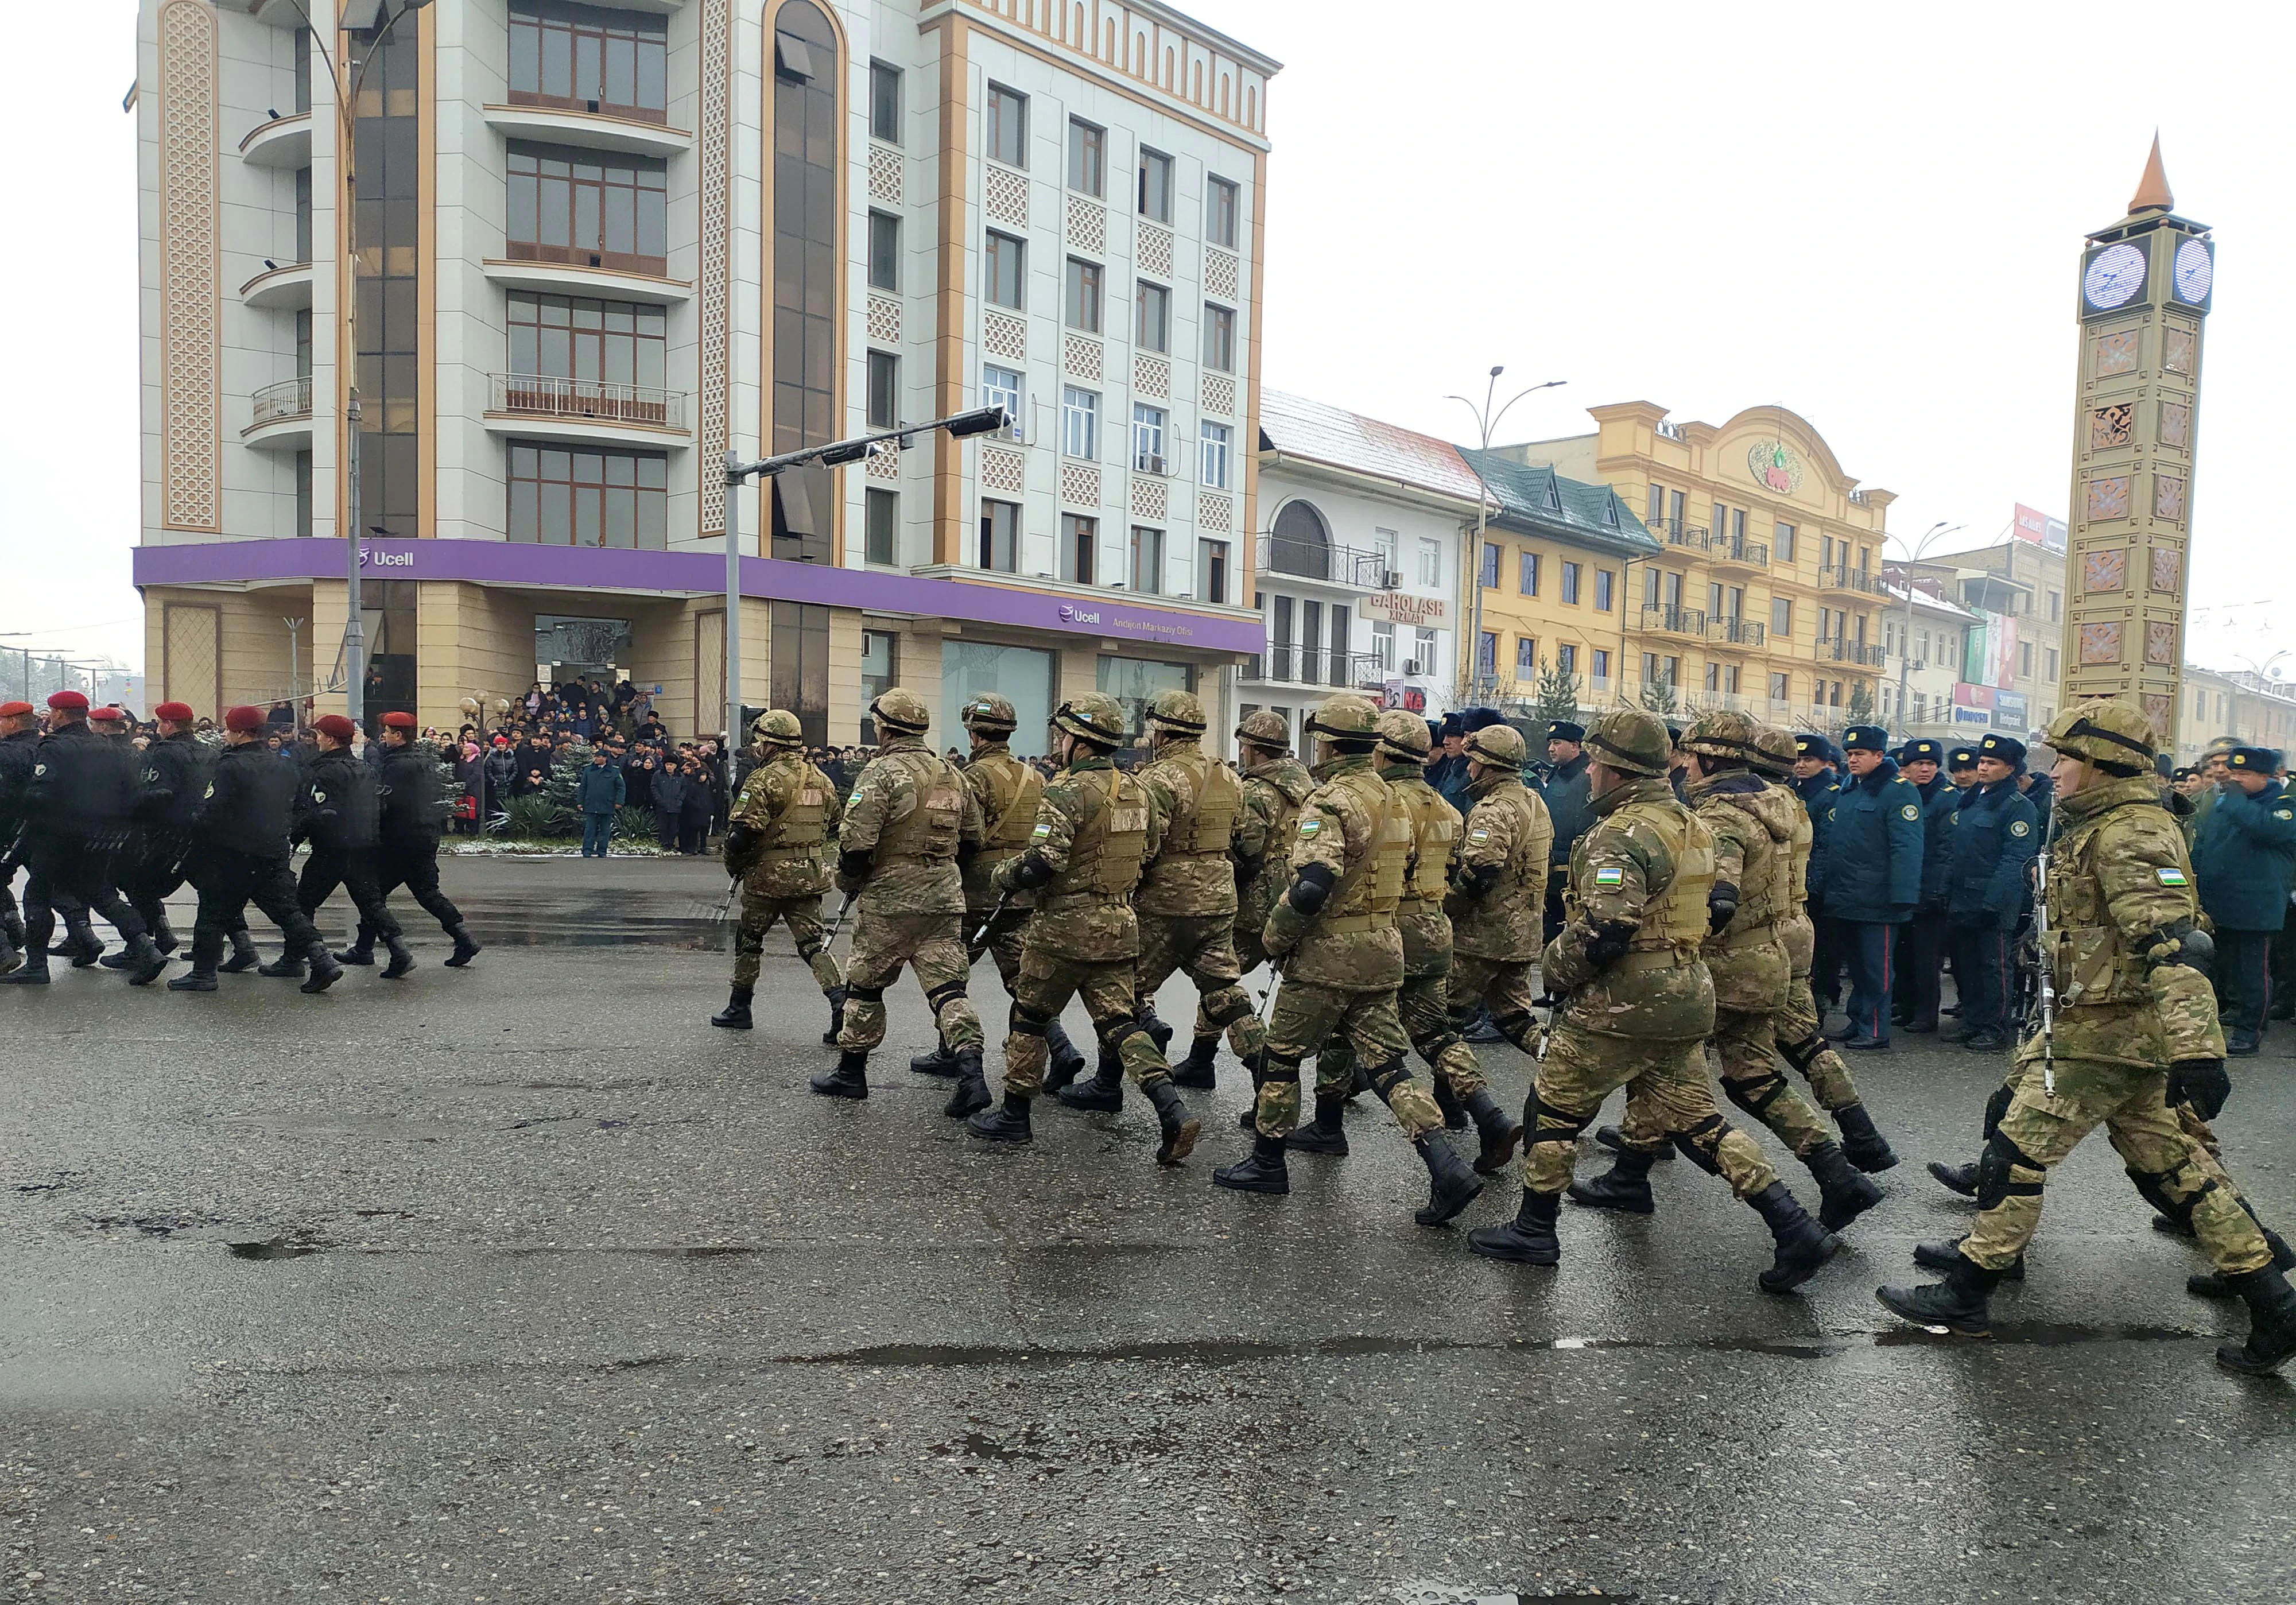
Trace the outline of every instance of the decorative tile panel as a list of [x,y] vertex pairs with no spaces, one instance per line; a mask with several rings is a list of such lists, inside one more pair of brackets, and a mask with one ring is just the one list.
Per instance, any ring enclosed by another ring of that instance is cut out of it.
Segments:
[[2163,445],[2183,449],[2189,449],[2191,409],[2188,404],[2169,402],[2161,404],[2159,436]]
[[867,311],[867,332],[870,340],[891,344],[901,340],[901,304],[897,299],[879,294],[872,294],[869,298]]
[[2145,693],[2141,698],[2141,705],[2147,718],[2152,725],[2156,746],[2171,726],[2170,715],[2170,698],[2163,693]]
[[166,528],[215,532],[221,527],[220,290],[216,20],[205,0],[172,0],[159,13],[160,102],[159,141],[161,268],[162,523]]
[[2088,482],[2087,495],[2087,518],[2092,521],[2124,519],[2128,516],[2130,509],[2130,477],[2125,474],[2094,479]]
[[2185,511],[2186,480],[2182,477],[2156,473],[2154,516],[2161,520],[2181,520]]
[[1207,489],[1199,492],[1196,522],[1200,529],[1208,532],[1224,532],[1232,529],[1233,504],[1231,496]]
[[2127,581],[2128,554],[2126,548],[2116,546],[2092,550],[2083,557],[2081,572],[2083,594],[2120,592],[2125,589]]
[[1025,362],[1027,358],[1027,326],[1022,319],[995,311],[985,311],[983,316],[982,346],[988,354],[1004,357],[1016,362]]
[[2103,334],[2095,340],[2093,373],[2096,377],[2109,376],[2135,371],[2139,362],[2139,332],[2128,330]]
[[700,307],[701,331],[700,435],[700,534],[721,535],[726,526],[726,487],[722,472],[710,472],[729,449],[732,395],[730,339],[732,264],[732,0],[704,0],[701,29],[703,59],[701,70]]
[[1138,393],[1156,398],[1168,398],[1170,390],[1170,364],[1168,359],[1160,356],[1136,351],[1133,359],[1133,388]]
[[1201,391],[1201,405],[1204,410],[1223,415],[1233,415],[1236,409],[1236,387],[1233,377],[1214,373],[1202,374]]
[[1101,203],[1081,195],[1071,193],[1066,197],[1066,236],[1070,244],[1099,256],[1107,250],[1107,209]]
[[2169,665],[2176,662],[2177,630],[2173,620],[2154,620],[2147,623],[2145,659],[2148,664]]
[[2123,625],[2118,621],[2103,621],[2083,625],[2079,631],[2079,651],[2080,663],[2085,666],[2112,666],[2120,663],[2122,651]]
[[1088,463],[1065,460],[1062,464],[1060,498],[1063,503],[1096,509],[1100,505],[1101,479],[1098,466]]
[[2193,330],[2171,324],[2164,330],[2162,366],[2168,372],[2189,378],[2194,373],[2195,340]]
[[1159,279],[1169,280],[1173,274],[1173,235],[1169,230],[1150,223],[1143,222],[1136,225],[1135,246],[1135,262],[1139,272]]
[[2089,447],[2093,451],[2112,449],[2128,446],[2131,438],[2133,404],[2124,402],[2093,410],[2090,415]]
[[1103,378],[1103,349],[1099,342],[1086,336],[1072,332],[1064,332],[1062,365],[1065,372],[1076,377],[1097,381]]
[[1025,491],[1025,459],[1020,452],[984,445],[979,450],[979,479],[982,489],[1017,495]]
[[1029,224],[1029,183],[1025,174],[991,163],[985,168],[984,189],[984,210],[991,219],[1026,228]]
[[903,198],[903,158],[896,148],[873,143],[869,151],[868,188],[872,199],[890,204],[900,204]]
[[1136,477],[1131,480],[1129,506],[1132,515],[1161,525],[1168,517],[1168,488],[1164,481],[1158,479]]
[[1233,252],[1208,248],[1205,252],[1203,283],[1205,293],[1213,299],[1233,303],[1238,299],[1239,259]]
[[2173,548],[2156,545],[2152,551],[2151,568],[2151,587],[2154,592],[2173,594],[2179,590],[2181,566],[2181,553]]

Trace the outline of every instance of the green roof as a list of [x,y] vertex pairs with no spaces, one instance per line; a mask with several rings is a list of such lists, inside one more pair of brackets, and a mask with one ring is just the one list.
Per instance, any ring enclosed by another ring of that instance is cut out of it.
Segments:
[[1636,556],[1653,555],[1663,549],[1630,507],[1608,486],[1585,484],[1562,477],[1550,468],[1528,466],[1496,453],[1462,446],[1459,453],[1502,508],[1493,525],[1611,553]]

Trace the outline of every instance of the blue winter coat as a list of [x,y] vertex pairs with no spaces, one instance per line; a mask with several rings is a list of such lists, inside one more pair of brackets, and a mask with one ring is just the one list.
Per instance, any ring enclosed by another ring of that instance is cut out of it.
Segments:
[[585,814],[610,815],[624,802],[627,793],[626,783],[619,767],[610,762],[604,766],[585,765],[578,773],[576,788],[578,807]]
[[2276,782],[2252,797],[2227,782],[2197,827],[2193,858],[2202,907],[2218,929],[2240,931],[2278,931],[2284,922],[2292,876],[2296,878],[2296,798],[2286,793],[2284,782]]
[[1554,826],[1554,834],[1550,848],[1549,868],[1569,864],[1574,842],[1593,823],[1587,757],[1584,753],[1555,768],[1538,789]]
[[1830,766],[1806,779],[1797,778],[1791,783],[1801,799],[1812,824],[1812,845],[1808,873],[1808,900],[1811,913],[1818,912],[1823,903],[1820,882],[1832,804],[1839,776]]
[[1922,905],[1933,911],[1945,909],[1948,900],[1947,833],[1951,830],[1952,816],[1963,796],[1940,772],[1928,783],[1918,788],[1923,798],[1924,836]]
[[2039,851],[2043,838],[2038,812],[2013,778],[1972,788],[1948,809],[1945,839],[1948,862],[1943,872],[1951,923],[1974,929],[2007,929],[2013,926],[2030,901],[2028,867]]
[[1901,923],[1910,917],[1922,894],[1924,831],[1920,789],[1900,776],[1895,761],[1885,757],[1864,778],[1846,778],[1831,794],[1822,861],[1813,855],[1813,888],[1820,887],[1828,915],[1857,922]]
[[1467,772],[1468,758],[1463,754],[1446,756],[1438,759],[1426,774],[1427,782],[1459,811],[1463,817],[1472,810],[1474,803]]

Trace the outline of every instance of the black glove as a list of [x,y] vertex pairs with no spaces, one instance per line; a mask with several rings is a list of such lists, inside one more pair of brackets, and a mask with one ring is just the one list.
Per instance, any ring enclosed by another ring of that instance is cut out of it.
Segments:
[[2177,1060],[2169,1068],[2166,1097],[2169,1104],[2188,1103],[2206,1119],[2213,1120],[2228,1100],[2232,1085],[2223,1060],[2215,1058]]
[[1719,934],[1730,922],[1739,908],[1739,888],[1729,883],[1717,881],[1711,888],[1707,900],[1710,935]]
[[1603,923],[1594,926],[1594,939],[1586,946],[1586,959],[1597,972],[1607,969],[1625,955],[1634,934],[1634,928],[1621,924]]

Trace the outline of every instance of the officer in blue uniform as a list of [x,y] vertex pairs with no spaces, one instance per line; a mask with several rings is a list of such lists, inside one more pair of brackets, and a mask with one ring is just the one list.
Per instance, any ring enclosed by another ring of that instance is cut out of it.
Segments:
[[2043,840],[2039,814],[2017,782],[2027,751],[2016,739],[1996,732],[1982,738],[1976,750],[1976,784],[1949,810],[1944,840],[1948,935],[1961,1009],[1959,1030],[1947,1038],[1978,1052],[1997,1052],[2010,1045],[2006,1008],[2013,989],[2011,970],[2013,935],[2030,905],[2029,869]]
[[1901,774],[1922,792],[1925,831],[1921,903],[1902,933],[1892,1002],[1895,1026],[1916,1035],[1937,1031],[1940,968],[1946,944],[1945,856],[1941,843],[1952,806],[1960,795],[1945,777],[1940,765],[1946,752],[1941,742],[1926,738],[1907,740],[1895,754]]
[[1566,923],[1562,897],[1573,844],[1592,822],[1588,760],[1583,750],[1585,727],[1575,722],[1557,719],[1549,725],[1546,744],[1547,759],[1553,767],[1538,790],[1554,827],[1544,913],[1544,941],[1553,943]]
[[1888,1049],[1893,946],[1897,929],[1910,921],[1921,900],[1924,835],[1921,794],[1888,755],[1889,733],[1879,725],[1851,725],[1845,733],[1843,745],[1849,778],[1836,787],[1831,798],[1822,858],[1813,857],[1811,880],[1838,925],[1841,945],[1851,979],[1848,1026],[1834,1036],[1845,1052]]
[[1809,816],[1813,831],[1808,888],[1808,913],[1812,922],[1814,944],[1810,984],[1821,1028],[1828,1011],[1838,1004],[1842,959],[1840,931],[1826,912],[1817,876],[1822,865],[1833,795],[1841,775],[1832,742],[1821,733],[1797,733],[1793,786]]
[[1462,712],[1456,710],[1444,715],[1434,733],[1443,755],[1429,765],[1425,772],[1426,782],[1458,808],[1463,817],[1472,807],[1472,798],[1466,798],[1468,782],[1466,777],[1467,760],[1463,748],[1466,731]]
[[2215,928],[2216,961],[2214,981],[2229,1055],[2246,1056],[2259,1052],[2270,1000],[2269,955],[2273,938],[2285,922],[2292,878],[2296,875],[2296,799],[2276,776],[2281,755],[2276,749],[2237,745],[2225,757],[2226,776],[2215,802],[2199,823],[2192,857],[2202,906]]

